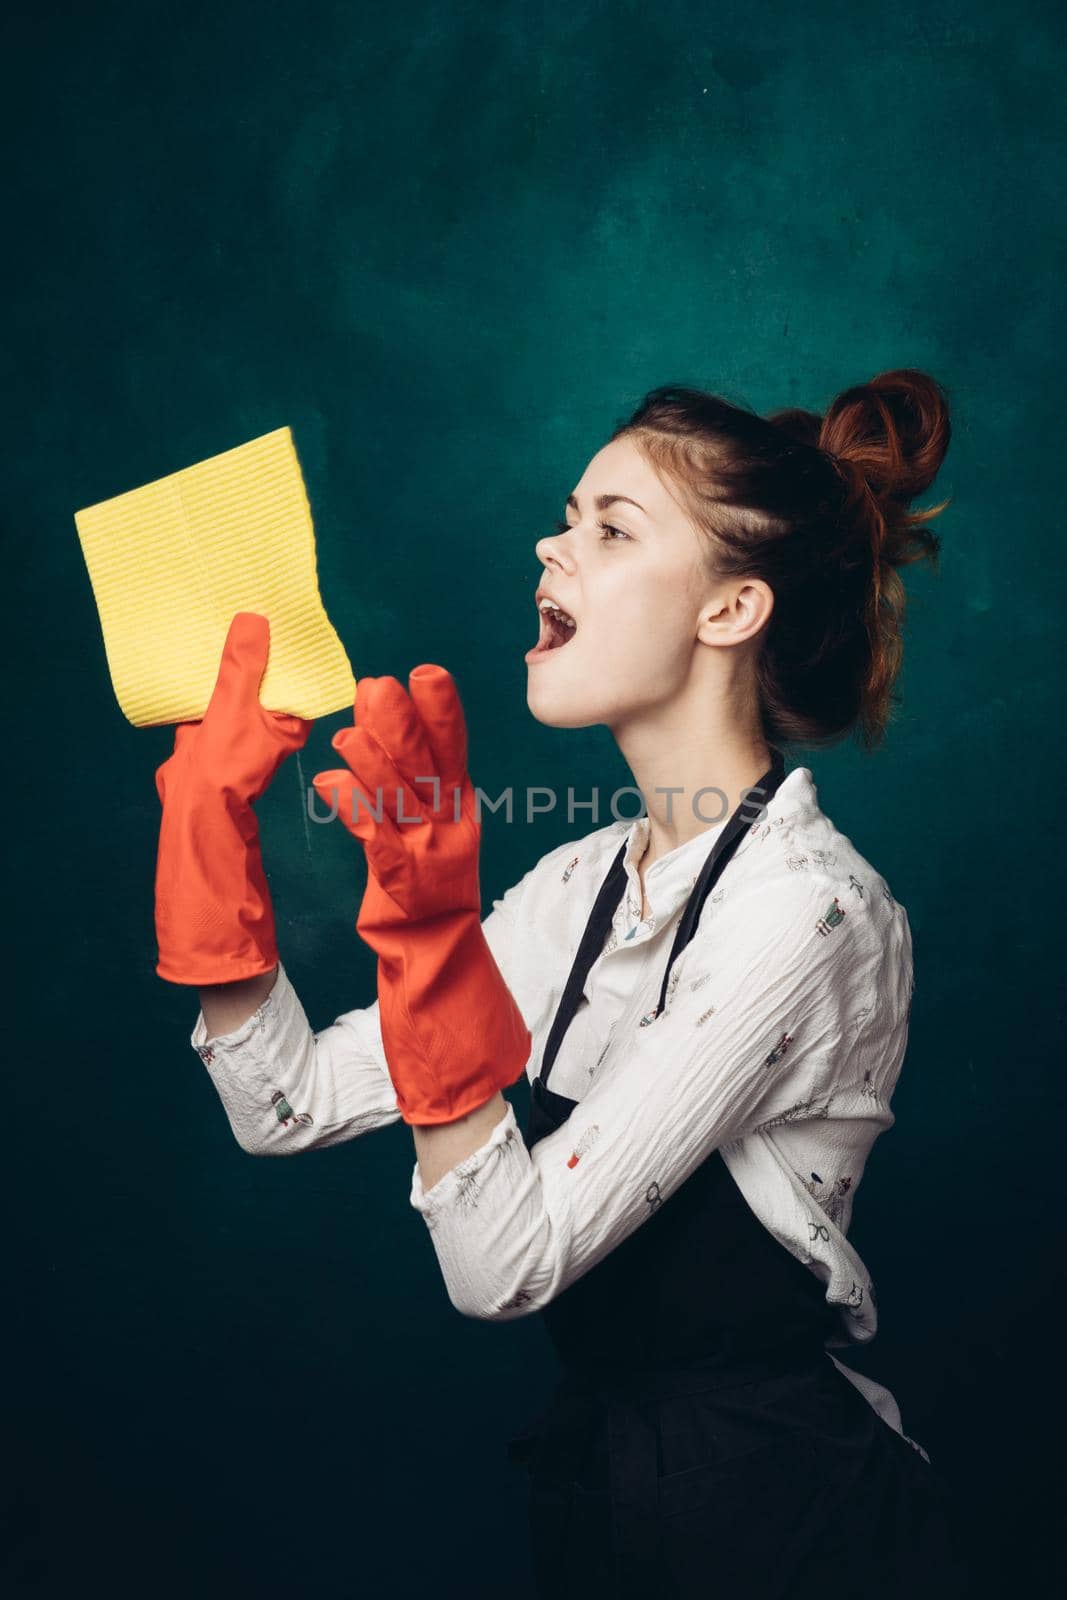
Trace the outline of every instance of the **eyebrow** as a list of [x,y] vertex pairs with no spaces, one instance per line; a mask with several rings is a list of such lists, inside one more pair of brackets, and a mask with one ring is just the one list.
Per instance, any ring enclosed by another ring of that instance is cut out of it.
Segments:
[[[604,494],[594,497],[594,506],[596,510],[602,511],[608,509],[613,503],[622,502],[631,504],[647,516],[649,514],[636,501],[624,496],[612,494]],[[580,514],[580,509],[575,495],[572,493],[567,497],[566,506],[573,509]]]

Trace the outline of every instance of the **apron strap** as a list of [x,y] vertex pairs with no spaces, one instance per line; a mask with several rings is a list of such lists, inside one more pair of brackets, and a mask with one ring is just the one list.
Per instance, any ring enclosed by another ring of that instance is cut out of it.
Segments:
[[[746,794],[718,836],[695,883],[678,926],[663,976],[655,1016],[662,1011],[673,962],[696,933],[704,903],[744,835],[775,793],[785,776],[783,752],[772,745],[772,764],[757,782],[746,790]],[[615,911],[626,887],[625,859],[627,841],[621,845],[598,892],[577,951],[548,1036],[538,1076],[543,1087],[580,1000],[589,971],[600,954]],[[755,815],[746,808],[756,806]]]
[[563,1038],[576,1011],[583,992],[585,980],[593,963],[602,950],[605,936],[625,887],[626,877],[624,862],[627,845],[624,841],[613,860],[596,898],[564,988],[545,1047],[539,1075],[541,1082],[545,1084]]
[[[676,958],[695,935],[705,901],[738,847],[743,836],[776,792],[784,777],[784,756],[778,748],[772,746],[772,765],[756,784],[748,790],[748,796],[758,791],[760,798],[758,803],[746,797],[737,807],[717,839],[704,864],[685,907],[677,929],[663,977],[655,1015],[659,1015],[663,1008],[671,969]],[[746,806],[756,806],[756,814],[746,813]]]

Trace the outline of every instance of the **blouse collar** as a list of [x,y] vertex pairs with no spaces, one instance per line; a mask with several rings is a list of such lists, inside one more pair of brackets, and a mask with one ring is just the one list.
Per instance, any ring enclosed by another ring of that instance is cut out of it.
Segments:
[[[726,827],[728,816],[657,858],[646,870],[644,887],[653,923],[659,925],[686,901],[717,837]],[[638,867],[649,840],[650,824],[647,814],[634,818],[626,837],[624,864],[627,881],[627,893],[623,901],[627,926],[639,923],[642,903],[641,883]],[[810,768],[798,767],[789,773],[780,785],[768,808],[767,820],[780,822],[817,807],[817,791]]]
[[[644,896],[648,903],[652,919],[659,924],[687,899],[716,838],[725,827],[727,818],[718,823],[709,825],[698,834],[654,860],[644,873]],[[626,921],[640,921],[642,899],[641,880],[638,868],[649,840],[650,824],[646,814],[634,819],[628,834],[624,862],[627,880],[627,906],[631,914]]]

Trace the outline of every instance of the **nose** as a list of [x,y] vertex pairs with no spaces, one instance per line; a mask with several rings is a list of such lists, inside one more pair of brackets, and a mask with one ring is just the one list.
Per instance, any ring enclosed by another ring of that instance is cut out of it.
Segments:
[[574,562],[567,543],[573,531],[569,528],[563,532],[552,535],[547,535],[538,540],[535,546],[535,555],[546,567],[554,565],[565,570],[574,571]]

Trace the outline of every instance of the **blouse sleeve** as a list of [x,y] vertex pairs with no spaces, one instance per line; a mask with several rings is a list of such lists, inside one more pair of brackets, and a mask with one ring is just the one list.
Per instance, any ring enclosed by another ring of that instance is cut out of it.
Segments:
[[[333,1145],[401,1120],[381,1037],[378,1002],[340,1014],[331,1025],[314,1032],[282,962],[274,986],[253,1015],[231,1032],[210,1037],[201,1009],[189,1039],[211,1077],[239,1146],[250,1155],[283,1155]],[[511,967],[519,895],[525,880],[495,900],[481,927],[505,979]]]
[[649,1217],[715,1148],[743,1137],[765,1119],[816,1096],[840,1059],[853,1006],[876,970],[878,941],[861,899],[840,905],[828,878],[791,872],[721,906],[707,940],[694,939],[674,965],[680,976],[666,1009],[648,1027],[635,1026],[622,1056],[598,1077],[561,1127],[526,1150],[511,1103],[482,1146],[424,1191],[416,1161],[409,1198],[428,1226],[450,1300],[461,1313],[482,1319],[507,1320],[539,1310],[596,1264]]

